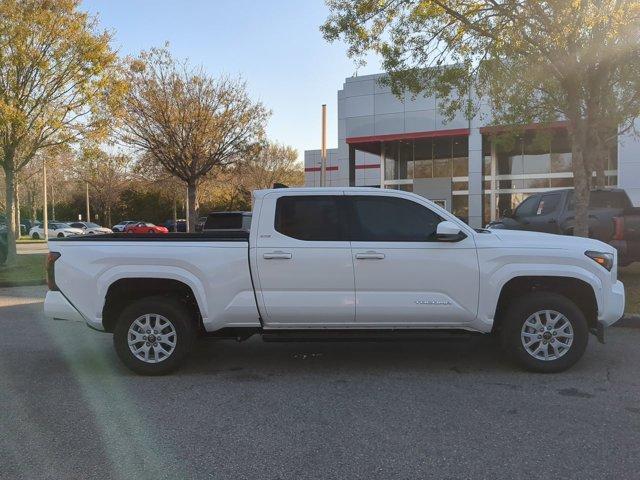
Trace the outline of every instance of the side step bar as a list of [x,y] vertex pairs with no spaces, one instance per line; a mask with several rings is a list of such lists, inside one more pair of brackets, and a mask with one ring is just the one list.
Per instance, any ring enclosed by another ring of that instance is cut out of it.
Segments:
[[264,342],[334,342],[338,341],[351,342],[363,341],[370,342],[405,341],[446,340],[467,340],[474,336],[482,334],[459,330],[419,330],[407,329],[385,330],[362,330],[346,329],[344,330],[291,330],[279,331],[267,330],[262,332],[262,338]]

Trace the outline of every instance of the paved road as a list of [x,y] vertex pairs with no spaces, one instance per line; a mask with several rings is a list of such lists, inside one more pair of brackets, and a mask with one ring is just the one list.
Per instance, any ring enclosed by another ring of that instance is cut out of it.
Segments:
[[137,377],[121,367],[111,348],[111,336],[95,332],[76,322],[46,321],[42,315],[42,287],[0,290],[0,478],[48,478],[341,479],[586,478],[637,479],[640,467],[640,328],[612,328],[607,346],[592,341],[583,360],[568,373],[547,376],[523,373],[504,363],[492,340],[484,337],[465,342],[361,344],[265,344],[256,338],[240,344],[224,341],[202,341],[188,366],[173,376],[158,378]]

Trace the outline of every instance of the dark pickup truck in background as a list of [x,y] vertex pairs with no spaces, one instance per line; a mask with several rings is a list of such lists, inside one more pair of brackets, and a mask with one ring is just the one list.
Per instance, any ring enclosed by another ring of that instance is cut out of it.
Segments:
[[[640,261],[640,208],[634,208],[626,192],[622,188],[591,191],[589,210],[589,237],[609,243],[618,250],[619,265],[624,266],[636,261]],[[487,228],[535,231],[573,236],[575,214],[573,189],[563,189],[534,194],[525,199],[513,212],[505,212],[504,217],[487,225]]]

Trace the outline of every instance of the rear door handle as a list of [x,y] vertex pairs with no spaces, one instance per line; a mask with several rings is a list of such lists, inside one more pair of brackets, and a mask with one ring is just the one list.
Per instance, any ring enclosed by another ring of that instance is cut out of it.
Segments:
[[369,251],[370,252],[358,253],[355,255],[356,259],[380,260],[385,258],[385,254],[377,252]]
[[277,251],[273,251],[275,252],[264,253],[263,256],[264,259],[292,259],[292,254],[287,252]]

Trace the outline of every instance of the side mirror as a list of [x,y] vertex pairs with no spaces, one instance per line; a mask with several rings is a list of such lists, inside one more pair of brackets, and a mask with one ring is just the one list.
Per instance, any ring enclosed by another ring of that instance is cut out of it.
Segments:
[[460,228],[460,227],[453,222],[445,220],[439,223],[436,230],[436,236],[437,240],[442,241],[456,241],[460,240],[465,237],[465,235]]

